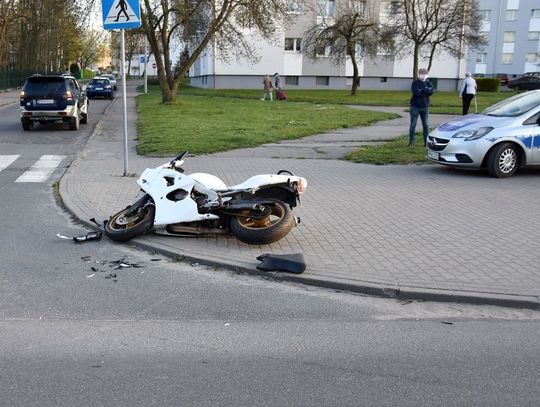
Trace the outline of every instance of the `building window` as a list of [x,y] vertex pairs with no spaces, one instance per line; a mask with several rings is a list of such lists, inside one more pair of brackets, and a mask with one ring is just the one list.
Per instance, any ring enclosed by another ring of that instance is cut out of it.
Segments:
[[532,18],[540,18],[540,9],[532,9],[532,13],[531,14]]
[[507,43],[511,43],[515,42],[515,31],[505,31],[504,33],[503,42]]
[[517,20],[517,10],[506,10],[505,13],[505,20]]
[[318,0],[319,14],[319,16],[326,17],[330,17],[334,16],[335,1],[333,0]]
[[398,1],[382,1],[380,5],[380,16],[382,17],[386,17],[390,16],[395,15],[398,13],[400,5]]
[[316,56],[319,57],[329,57],[331,53],[332,50],[331,45],[327,45],[323,47],[317,47],[316,52]]
[[540,38],[540,31],[529,31],[528,34],[528,40],[539,40]]
[[301,52],[301,38],[285,38],[284,49],[286,51]]
[[285,76],[285,84],[287,85],[298,86],[299,82],[299,77],[297,76]]
[[480,14],[481,18],[484,22],[488,22],[491,21],[491,10],[480,10]]
[[321,86],[329,86],[329,76],[317,76],[316,79],[316,85]]
[[526,56],[526,62],[533,63],[535,63],[537,60],[537,53],[527,53]]
[[358,15],[365,16],[367,8],[367,6],[366,1],[360,0],[350,0],[350,5],[351,9],[355,11]]
[[487,62],[487,53],[477,53],[476,58],[476,63],[481,64],[486,64]]
[[511,53],[503,53],[502,56],[501,63],[504,64],[511,64],[512,62],[513,54]]

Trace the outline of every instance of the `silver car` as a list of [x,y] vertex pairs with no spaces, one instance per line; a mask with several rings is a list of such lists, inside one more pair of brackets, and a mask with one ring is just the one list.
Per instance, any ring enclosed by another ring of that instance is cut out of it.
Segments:
[[512,176],[520,166],[540,165],[540,90],[536,90],[519,94],[504,100],[488,108],[480,114],[471,114],[443,124],[429,134],[427,142],[427,158],[434,162],[445,165],[468,168],[486,168],[490,175],[499,178]]

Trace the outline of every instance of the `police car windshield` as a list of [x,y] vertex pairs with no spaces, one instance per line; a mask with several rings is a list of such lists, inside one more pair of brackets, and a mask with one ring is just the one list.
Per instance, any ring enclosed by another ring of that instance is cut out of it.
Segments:
[[516,117],[526,113],[530,110],[539,105],[540,105],[540,91],[533,91],[520,94],[504,100],[486,109],[483,113],[485,115],[501,117]]

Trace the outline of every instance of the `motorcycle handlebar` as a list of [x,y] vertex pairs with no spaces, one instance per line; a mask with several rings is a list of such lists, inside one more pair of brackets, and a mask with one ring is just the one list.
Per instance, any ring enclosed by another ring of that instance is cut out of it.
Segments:
[[178,161],[182,160],[186,155],[187,157],[188,151],[181,151],[179,155],[172,160],[170,162],[171,165],[174,165],[175,162]]

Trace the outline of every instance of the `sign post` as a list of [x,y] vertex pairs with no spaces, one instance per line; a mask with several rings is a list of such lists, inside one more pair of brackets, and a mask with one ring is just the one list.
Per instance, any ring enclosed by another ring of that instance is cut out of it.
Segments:
[[125,35],[124,30],[128,28],[137,28],[141,25],[139,0],[102,0],[102,6],[103,26],[105,30],[120,29],[121,33],[121,74],[123,102],[123,119],[124,141],[124,176],[128,176],[128,147],[127,102],[126,83],[125,60]]

